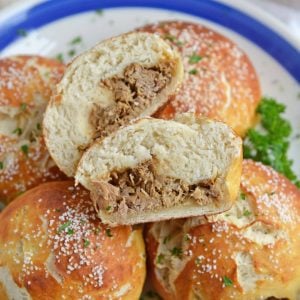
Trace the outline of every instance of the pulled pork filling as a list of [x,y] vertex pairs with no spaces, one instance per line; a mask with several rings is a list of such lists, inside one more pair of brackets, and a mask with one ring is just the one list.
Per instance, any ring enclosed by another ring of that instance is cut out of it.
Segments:
[[113,172],[108,183],[104,182],[95,182],[95,193],[92,193],[92,197],[100,209],[105,210],[109,213],[116,212],[123,216],[127,214],[129,210],[137,212],[142,211],[155,211],[161,208],[170,208],[186,202],[191,199],[196,203],[204,205],[208,203],[213,198],[218,201],[220,195],[212,188],[213,182],[202,181],[196,184],[189,185],[181,180],[156,175],[153,169],[152,160],[143,163],[135,168],[126,170],[122,172]]
[[114,131],[119,127],[127,123],[132,119],[139,116],[145,109],[151,106],[152,102],[157,96],[171,81],[172,75],[173,64],[169,62],[163,62],[150,68],[147,68],[135,63],[128,66],[125,70],[122,76],[117,76],[101,81],[101,86],[113,92],[114,101],[114,105],[104,108],[98,106],[92,111],[91,120],[96,129],[96,138],[105,136]]

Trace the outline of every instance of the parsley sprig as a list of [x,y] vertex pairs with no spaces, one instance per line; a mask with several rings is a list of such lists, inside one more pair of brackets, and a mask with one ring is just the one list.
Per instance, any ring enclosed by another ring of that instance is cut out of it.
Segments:
[[244,157],[259,161],[267,165],[271,166],[280,173],[284,174],[289,179],[299,187],[300,187],[300,182],[295,173],[293,172],[292,167],[293,161],[289,159],[287,154],[289,146],[289,140],[292,130],[290,123],[280,115],[285,111],[285,105],[277,102],[274,98],[263,98],[257,110],[261,118],[261,126],[263,127],[264,133],[252,128],[248,131],[244,145]]

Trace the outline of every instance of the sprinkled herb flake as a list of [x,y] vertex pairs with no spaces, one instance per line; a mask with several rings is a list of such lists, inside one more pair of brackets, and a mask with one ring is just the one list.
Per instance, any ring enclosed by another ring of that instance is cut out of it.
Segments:
[[163,241],[163,244],[165,244],[170,241],[171,237],[172,236],[166,236]]
[[68,221],[64,223],[65,224],[60,225],[58,229],[58,233],[60,233],[70,226],[71,225],[71,221]]
[[251,215],[251,212],[250,211],[246,209],[246,210],[243,211],[243,216],[247,217]]
[[167,34],[163,36],[165,37],[164,38],[170,41],[174,42],[176,39],[176,37],[172,35],[168,34]]
[[57,208],[56,207],[55,212],[61,212],[61,209]]
[[102,16],[104,12],[103,11],[102,9],[96,9],[95,12],[98,16]]
[[76,54],[76,50],[74,49],[70,49],[68,52],[68,54],[71,58],[72,57]]
[[19,137],[22,133],[22,129],[18,127],[19,128],[17,128],[11,133],[17,134]]
[[195,262],[196,266],[200,266],[201,261],[198,256],[195,260]]
[[192,239],[192,238],[190,234],[185,234],[184,236],[184,240],[187,241],[191,241]]
[[28,33],[25,29],[18,29],[17,32],[18,35],[24,37],[25,37],[29,34]]
[[82,240],[85,242],[83,244],[84,248],[86,248],[90,245],[90,241],[87,239]]
[[191,69],[188,73],[192,75],[196,75],[198,73],[197,69]]
[[21,150],[27,157],[28,155],[29,149],[28,145],[25,144],[21,146]]
[[105,209],[106,211],[110,211],[111,210],[111,206],[107,206]]
[[189,63],[191,64],[195,64],[199,62],[202,58],[200,55],[194,53],[193,55],[189,56]]
[[42,124],[38,123],[36,125],[37,130],[41,130],[41,125]]
[[246,195],[244,193],[240,193],[240,196],[241,200],[245,200],[246,199]]
[[223,278],[223,282],[225,286],[225,287],[229,287],[233,286],[233,282],[229,277],[225,276]]
[[70,235],[74,234],[74,230],[70,228],[68,228],[66,233],[69,235]]
[[61,62],[62,64],[64,61],[63,55],[64,54],[60,53],[56,55],[55,58],[57,60]]
[[4,164],[1,160],[0,162],[0,170],[3,170],[4,168]]
[[175,257],[181,258],[183,253],[181,248],[175,247],[171,250],[170,251],[172,256],[177,256]]
[[27,108],[27,104],[25,103],[21,103],[20,106],[21,111],[25,111]]
[[82,38],[80,36],[76,36],[78,37],[73,38],[70,42],[71,45],[75,45],[81,43],[82,42]]
[[156,259],[157,264],[162,264],[163,261],[165,257],[164,254],[159,254],[157,257],[157,261]]
[[98,227],[94,229],[94,234],[97,235],[100,233],[100,227],[99,229]]
[[106,234],[108,237],[112,237],[113,236],[111,232],[111,229],[109,228],[106,229]]

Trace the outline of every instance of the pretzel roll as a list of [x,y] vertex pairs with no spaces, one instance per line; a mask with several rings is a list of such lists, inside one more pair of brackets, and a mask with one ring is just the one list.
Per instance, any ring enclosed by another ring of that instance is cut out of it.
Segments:
[[87,191],[79,187],[74,187],[73,182],[60,181],[43,184],[23,194],[4,209],[0,216],[0,299],[30,299],[34,300],[49,299],[88,299],[92,300],[105,299],[126,299],[130,300],[139,298],[145,278],[145,260],[144,245],[141,230],[127,226],[111,229],[100,222],[95,213]]
[[42,134],[42,117],[54,87],[62,75],[65,66],[55,60],[36,56],[18,56],[8,58],[0,59],[0,201],[7,204],[19,194],[30,188],[35,186],[42,182],[59,179],[62,175],[51,159],[45,146]]
[[199,24],[181,21],[171,21],[148,25],[138,29],[138,31],[154,33],[158,34],[167,41],[181,54],[185,70],[184,79],[179,92],[171,97],[169,102],[155,114],[156,117],[166,119],[173,118],[175,114],[188,111],[192,111],[205,116],[223,121],[232,127],[239,135],[243,136],[249,128],[253,126],[255,122],[255,111],[261,97],[259,81],[254,68],[247,55],[229,39],[211,29]]
[[177,299],[230,300],[283,299],[298,300],[300,295],[300,190],[284,177],[270,168],[256,162],[245,160],[243,164],[243,169],[239,199],[230,210],[224,213],[204,218],[183,219],[176,221],[156,223],[151,226],[147,234],[147,248],[149,256],[150,273],[156,288],[164,299]]

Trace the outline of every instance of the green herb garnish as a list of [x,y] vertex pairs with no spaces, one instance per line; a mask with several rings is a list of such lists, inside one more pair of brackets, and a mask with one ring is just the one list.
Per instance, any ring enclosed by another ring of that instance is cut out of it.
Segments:
[[95,228],[94,231],[95,235],[98,235],[100,232],[100,228]]
[[67,234],[70,235],[74,234],[74,230],[70,228],[67,229]]
[[61,212],[61,209],[57,208],[54,210],[57,212]]
[[1,160],[0,162],[0,170],[3,170],[4,168],[4,164]]
[[188,73],[192,75],[196,75],[198,73],[197,69],[191,69]]
[[21,111],[25,111],[27,107],[27,104],[25,103],[21,103],[20,106]]
[[113,236],[111,232],[111,229],[109,228],[106,229],[106,234],[108,237],[112,237]]
[[104,209],[107,211],[111,210],[111,206],[108,206]]
[[261,124],[265,132],[260,132],[253,128],[248,131],[244,145],[244,157],[259,161],[267,165],[271,166],[280,173],[284,174],[289,179],[299,187],[300,187],[300,182],[296,175],[292,169],[292,165],[293,161],[288,158],[287,154],[289,146],[289,140],[292,130],[290,123],[280,115],[285,111],[285,106],[272,98],[263,98],[257,109],[257,111],[261,118]]
[[11,133],[14,133],[20,136],[22,133],[22,129],[21,128],[17,128]]
[[58,233],[60,233],[70,226],[71,225],[71,221],[68,221],[64,223],[58,227]]
[[168,34],[167,34],[163,36],[165,37],[164,38],[170,41],[174,42],[176,39],[176,37],[172,35]]
[[42,124],[38,123],[36,125],[37,130],[41,130],[41,125]]
[[103,14],[103,10],[101,9],[96,9],[95,12],[97,15],[102,16]]
[[225,276],[223,278],[223,282],[225,286],[225,287],[229,287],[233,286],[233,282],[229,277]]
[[54,57],[59,61],[63,63],[64,61],[63,54],[61,53],[58,54]]
[[190,56],[189,59],[189,63],[191,64],[195,64],[199,62],[202,58],[200,55],[194,54]]
[[246,217],[251,215],[251,212],[250,211],[246,209],[246,210],[243,211],[243,215]]
[[181,248],[175,247],[171,250],[169,251],[171,251],[171,255],[174,256],[179,257],[177,258],[181,258],[183,253]]
[[157,257],[157,263],[160,264],[161,264],[164,259],[165,255],[164,257],[164,254],[159,254]]
[[90,245],[90,241],[88,239],[84,239],[84,245],[83,243],[84,248],[86,248]]
[[169,240],[170,242],[171,236],[166,236],[163,241],[163,244],[166,244]]
[[78,44],[82,42],[82,38],[79,36],[78,36],[74,38],[70,41],[71,46],[72,45]]
[[28,34],[26,30],[24,29],[18,29],[17,32],[18,35],[24,37],[26,37]]
[[72,49],[68,51],[68,55],[71,57],[75,55],[76,53],[77,52],[73,49]]
[[244,193],[240,193],[240,197],[243,201],[244,200],[246,199],[246,195]]
[[29,149],[28,145],[24,144],[26,145],[22,145],[21,147],[21,151],[27,156],[28,155]]

